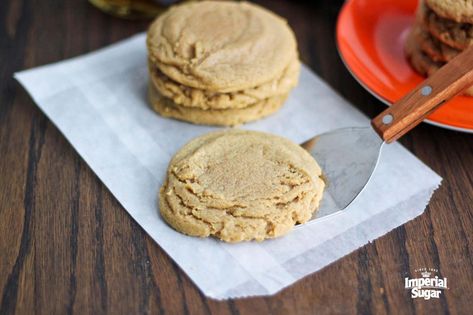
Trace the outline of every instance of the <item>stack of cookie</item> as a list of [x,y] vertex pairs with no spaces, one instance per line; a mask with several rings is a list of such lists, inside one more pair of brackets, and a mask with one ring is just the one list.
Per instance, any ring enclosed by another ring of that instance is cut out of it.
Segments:
[[284,102],[292,88],[297,84],[300,68],[295,37],[285,20],[258,6],[244,2],[202,1],[187,3],[173,7],[155,20],[149,28],[147,41],[150,77],[149,98],[153,109],[163,116],[200,124],[233,126],[264,117],[278,110]]
[[[411,65],[416,71],[425,76],[429,76],[457,55],[463,50],[473,44],[473,1],[455,0],[423,0],[419,5],[416,22],[406,41],[405,49],[406,55]],[[466,90],[464,93],[473,96],[473,87]]]

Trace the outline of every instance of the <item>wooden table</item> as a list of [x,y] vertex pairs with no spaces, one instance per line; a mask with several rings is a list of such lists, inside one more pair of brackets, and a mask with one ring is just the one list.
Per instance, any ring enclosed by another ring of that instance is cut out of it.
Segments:
[[[206,298],[177,266],[127,214],[60,133],[12,78],[13,72],[79,55],[114,42],[146,29],[147,23],[121,20],[103,14],[84,1],[70,0],[41,1],[25,0],[2,0],[0,4],[0,314],[100,314],[104,313],[117,314],[327,314],[331,313],[390,314],[473,314],[473,136],[422,124],[400,141],[411,151],[444,178],[443,185],[434,195],[424,214],[272,297],[243,299],[219,302]],[[288,18],[297,35],[302,60],[346,98],[372,118],[384,106],[362,88],[348,73],[337,54],[334,38],[335,21],[342,1],[318,1],[312,4],[301,1],[257,1]],[[421,267],[437,267],[448,280],[450,288],[437,300],[412,300],[408,291],[404,289],[403,279]]]

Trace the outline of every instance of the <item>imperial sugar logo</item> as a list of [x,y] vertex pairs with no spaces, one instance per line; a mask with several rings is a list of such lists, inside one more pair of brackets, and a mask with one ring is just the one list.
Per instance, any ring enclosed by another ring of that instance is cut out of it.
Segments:
[[411,298],[422,298],[425,300],[434,299],[438,299],[443,292],[443,290],[448,289],[446,277],[442,278],[438,277],[438,270],[433,268],[420,268],[413,271],[421,277],[419,277],[410,279],[409,277],[405,277],[405,288],[411,290]]

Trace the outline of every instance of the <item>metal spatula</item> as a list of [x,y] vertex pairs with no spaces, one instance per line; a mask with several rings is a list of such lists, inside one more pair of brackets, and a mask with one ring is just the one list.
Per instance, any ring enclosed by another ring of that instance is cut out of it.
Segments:
[[[441,68],[432,76],[424,81],[412,91],[396,102],[371,121],[371,126],[354,128],[344,128],[325,133],[308,140],[300,145],[312,154],[322,168],[327,183],[326,192],[330,200],[330,207],[322,207],[316,215],[316,219],[340,212],[345,209],[357,198],[367,185],[377,165],[381,150],[384,144],[388,144],[396,140],[416,126],[427,116],[449,99],[473,84],[473,47],[470,47]],[[471,102],[473,112],[473,96]]]

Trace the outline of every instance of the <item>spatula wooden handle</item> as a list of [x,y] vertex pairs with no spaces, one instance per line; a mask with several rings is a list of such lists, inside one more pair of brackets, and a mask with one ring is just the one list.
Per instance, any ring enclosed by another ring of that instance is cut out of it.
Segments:
[[[396,140],[420,123],[424,118],[448,100],[473,84],[473,46],[471,46],[449,62],[424,81],[412,91],[384,111],[372,120],[372,125],[375,130],[385,141],[389,143]],[[473,109],[473,96],[471,100]]]

